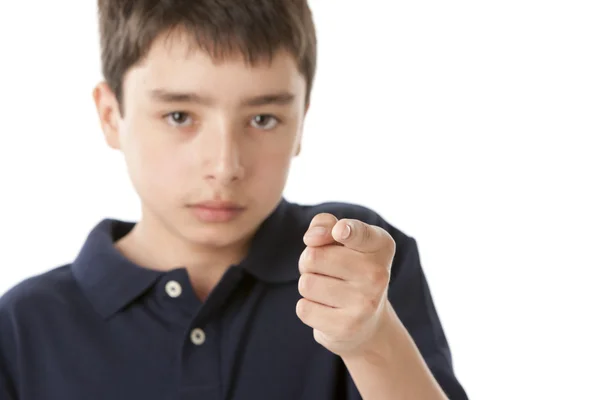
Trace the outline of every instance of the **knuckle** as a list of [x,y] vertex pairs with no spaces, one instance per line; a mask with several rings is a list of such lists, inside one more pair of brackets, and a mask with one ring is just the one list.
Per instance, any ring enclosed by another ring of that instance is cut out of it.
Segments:
[[300,257],[299,262],[299,269],[301,273],[311,272],[315,269],[314,266],[315,261],[319,258],[322,257],[321,253],[323,249],[311,247],[307,247],[303,252]]
[[386,285],[389,278],[389,273],[387,269],[381,268],[374,268],[371,272],[369,276],[369,278],[371,282],[374,286],[378,288],[382,287]]
[[362,232],[361,239],[361,241],[363,244],[368,242],[372,240],[372,231],[364,224],[360,224]]
[[298,282],[298,290],[301,296],[302,295],[304,298],[305,294],[305,286],[306,288],[305,279],[306,274],[302,274],[299,279]]
[[300,276],[299,283],[299,291],[301,295],[306,297],[308,295],[313,284],[313,278],[314,277],[309,274],[304,274]]
[[373,313],[378,309],[380,300],[375,296],[370,297],[366,299],[367,315],[368,313],[369,315]]
[[337,222],[337,218],[333,215],[329,213],[319,213],[314,216],[312,220],[312,224],[323,224],[325,225],[334,224]]
[[323,259],[324,258],[323,254],[323,250],[324,251],[322,247],[310,247],[307,252],[307,258],[310,262],[314,263]]
[[311,264],[314,259],[314,251],[315,249],[310,247],[306,247],[302,253],[299,260],[299,268],[301,273],[309,272],[311,269]]
[[381,269],[378,275],[376,283],[379,285],[377,286],[382,288],[387,286],[389,282],[390,276],[390,271],[387,269]]
[[365,277],[371,287],[372,286],[378,285],[381,279],[381,271],[379,271],[379,268],[371,268],[365,273],[367,277]]
[[309,310],[308,303],[305,299],[301,299],[297,302],[296,307],[296,313],[300,318],[304,320],[308,318],[309,314]]
[[379,300],[380,296],[378,295],[379,291],[369,290],[368,292],[362,293],[359,299],[357,299],[357,320],[363,320],[373,315],[373,314],[377,309],[379,304]]
[[396,249],[396,242],[390,234],[386,231],[385,230],[385,234],[386,234],[388,238],[387,243],[388,241],[389,250],[393,253],[395,253]]

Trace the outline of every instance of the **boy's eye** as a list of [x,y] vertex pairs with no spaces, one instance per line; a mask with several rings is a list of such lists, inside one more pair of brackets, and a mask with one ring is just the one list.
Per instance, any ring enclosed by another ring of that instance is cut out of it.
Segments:
[[259,129],[268,130],[273,129],[279,122],[277,118],[272,115],[265,114],[261,114],[253,117],[251,123],[252,126]]
[[166,117],[169,124],[178,127],[183,127],[188,126],[191,124],[192,120],[188,114],[184,112],[173,112],[168,114],[167,115]]

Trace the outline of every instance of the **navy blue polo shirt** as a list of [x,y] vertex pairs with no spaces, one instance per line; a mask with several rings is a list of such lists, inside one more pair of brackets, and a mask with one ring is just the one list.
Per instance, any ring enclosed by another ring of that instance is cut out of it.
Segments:
[[327,212],[339,218],[353,218],[388,229],[397,245],[389,291],[390,301],[419,348],[433,374],[451,399],[467,398],[453,371],[450,351],[422,270],[415,240],[392,226],[369,208],[345,203],[325,203],[309,206],[292,203],[283,198],[276,209],[261,225],[246,257],[240,264],[231,266],[204,302],[196,298],[184,266],[174,266],[167,272],[154,271],[132,263],[117,250],[113,243],[133,229],[133,223],[109,219],[101,221],[91,232],[73,263],[59,267],[20,282],[0,298],[0,400],[107,400],[224,399],[297,400],[360,399],[359,394],[341,359],[314,341],[312,329],[301,322],[294,311],[300,296],[298,290],[298,259],[304,248],[303,237],[312,218],[318,213]]

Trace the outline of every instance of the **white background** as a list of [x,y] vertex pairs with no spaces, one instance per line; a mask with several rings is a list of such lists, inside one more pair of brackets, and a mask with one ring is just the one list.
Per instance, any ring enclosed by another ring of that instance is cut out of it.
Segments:
[[[454,355],[456,372],[472,399],[600,399],[597,381],[599,356],[600,180],[600,4],[596,1],[535,1],[531,0],[465,1],[320,0],[312,2],[319,36],[319,64],[311,111],[307,121],[303,154],[295,161],[285,196],[296,202],[347,201],[370,206],[418,241],[423,264]],[[0,294],[25,278],[72,260],[90,229],[103,217],[136,218],[139,209],[118,153],[105,147],[97,122],[90,91],[100,77],[94,1],[37,1],[0,3],[0,255]]]

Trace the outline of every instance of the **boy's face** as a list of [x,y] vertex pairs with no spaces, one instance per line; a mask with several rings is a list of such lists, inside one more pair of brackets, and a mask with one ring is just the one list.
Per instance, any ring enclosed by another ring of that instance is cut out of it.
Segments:
[[[123,81],[123,115],[119,114],[117,100],[104,83],[97,86],[94,95],[108,145],[123,152],[131,180],[142,201],[143,218],[149,226],[159,227],[199,245],[224,247],[246,240],[277,204],[285,187],[291,160],[299,152],[304,117],[306,84],[292,57],[283,51],[277,54],[272,63],[251,67],[245,64],[242,57],[228,59],[216,64],[207,53],[197,50],[181,35],[157,39],[146,58],[128,71]],[[198,205],[212,201],[233,202],[243,209],[234,213],[214,211]]]

